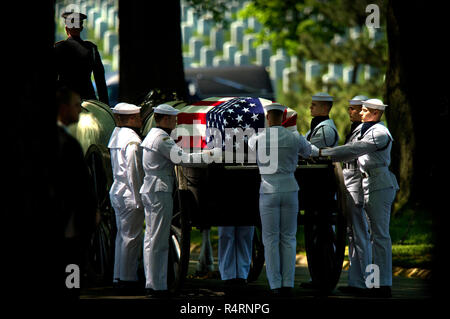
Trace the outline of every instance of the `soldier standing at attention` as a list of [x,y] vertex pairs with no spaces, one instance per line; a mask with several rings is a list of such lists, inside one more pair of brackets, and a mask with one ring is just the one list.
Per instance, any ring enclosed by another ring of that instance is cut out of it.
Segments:
[[[145,219],[146,225],[144,241],[144,268],[146,280],[146,295],[165,298],[169,296],[167,281],[170,226],[173,212],[173,193],[175,181],[174,165],[192,165],[192,163],[200,163],[205,160],[209,160],[208,156],[213,156],[214,151],[207,151],[200,153],[185,153],[170,136],[172,130],[176,127],[178,110],[167,104],[161,104],[154,109],[154,117],[156,124],[150,131],[142,143],[143,151],[143,166],[145,174],[144,181],[140,191],[145,210]],[[222,151],[220,147],[220,156]]]
[[[343,163],[343,171],[344,181],[347,191],[345,195],[347,205],[347,228],[349,247],[349,253],[350,267],[348,273],[348,286],[343,286],[338,288],[340,291],[350,293],[357,293],[366,288],[365,281],[366,275],[365,270],[367,265],[371,263],[372,255],[369,231],[367,217],[363,207],[363,203],[364,199],[362,187],[362,178],[358,166],[357,158],[352,160]],[[349,133],[346,137],[345,144],[350,144],[357,140],[360,135],[362,126],[361,117],[362,103],[369,98],[359,94],[349,101],[348,112],[351,123],[351,128]]]
[[[339,137],[338,132],[333,120],[328,117],[333,104],[333,97],[328,94],[323,92],[319,92],[312,96],[312,101],[310,107],[311,116],[313,117],[311,121],[310,130],[306,133],[305,138],[313,145],[319,148],[338,146]],[[304,197],[309,199],[313,202],[317,202],[325,199],[326,198],[329,200],[335,196],[335,192],[330,190],[326,182],[320,178],[313,178],[312,173],[307,171],[305,174],[305,179],[316,182],[312,185],[310,184],[307,188],[303,188]],[[316,289],[320,288],[320,284],[311,278],[309,282],[301,282],[301,288],[308,288]],[[308,216],[312,216],[314,213],[310,208],[304,212]],[[315,252],[311,252],[307,254],[312,254]]]
[[326,147],[338,146],[339,137],[338,132],[333,120],[328,117],[333,103],[333,97],[326,93],[320,92],[312,96],[312,100],[310,108],[311,116],[313,117],[310,129],[305,136],[308,141],[319,148]]
[[114,182],[110,191],[110,199],[116,215],[117,232],[115,244],[115,255],[113,283],[116,287],[131,291],[137,288],[138,278],[138,260],[142,250],[144,215],[144,210],[139,191],[144,177],[142,165],[142,151],[140,147],[141,139],[139,135],[139,130],[141,126],[140,108],[132,104],[118,103],[112,110],[115,116],[117,126],[112,133],[108,146],[110,150]]
[[65,40],[55,43],[55,61],[57,76],[58,80],[77,91],[80,95],[82,100],[93,99],[97,99],[91,79],[91,75],[93,71],[98,94],[98,100],[108,105],[109,101],[105,79],[104,68],[96,45],[91,42],[82,40],[80,34],[83,29],[83,21],[88,17],[82,13],[70,12],[66,12],[62,14],[65,22],[65,28],[68,38]]
[[259,148],[258,154],[266,154],[269,149],[271,162],[273,158],[276,163],[263,163],[258,155],[257,162],[261,176],[259,206],[262,228],[262,237],[266,262],[266,272],[271,292],[276,295],[289,295],[294,285],[296,254],[296,244],[297,216],[299,211],[298,198],[299,187],[294,174],[297,167],[299,154],[305,158],[309,158],[311,151],[311,145],[297,132],[292,132],[282,126],[283,111],[287,108],[275,102],[266,106],[268,127],[261,134],[252,136],[249,140],[248,144],[251,149]]
[[368,295],[379,297],[390,297],[392,282],[392,251],[389,227],[391,207],[395,197],[396,192],[399,188],[395,177],[389,170],[391,148],[393,139],[389,131],[380,121],[381,117],[386,106],[380,99],[370,99],[363,102],[361,114],[362,125],[360,134],[356,140],[346,145],[326,149],[313,147],[312,156],[328,156],[334,161],[348,162],[357,158],[358,165],[362,178],[362,186],[364,194],[364,209],[368,215],[372,239],[372,247],[373,264],[379,268],[380,282],[380,287],[368,290]]

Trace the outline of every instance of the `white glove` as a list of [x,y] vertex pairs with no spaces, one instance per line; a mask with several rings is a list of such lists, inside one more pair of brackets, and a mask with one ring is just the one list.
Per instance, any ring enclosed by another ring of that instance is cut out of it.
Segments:
[[319,155],[319,147],[318,149],[315,145],[311,145],[311,155],[309,156],[314,157],[318,157]]
[[220,147],[216,147],[209,151],[212,161],[216,162],[217,163],[221,163],[222,161],[222,148]]

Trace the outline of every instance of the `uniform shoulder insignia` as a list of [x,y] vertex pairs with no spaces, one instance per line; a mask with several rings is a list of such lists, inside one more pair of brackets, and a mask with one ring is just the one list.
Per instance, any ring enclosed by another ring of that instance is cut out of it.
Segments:
[[140,145],[140,143],[138,142],[132,141],[134,142],[129,142],[127,145],[127,147],[131,145],[141,146]]
[[165,141],[170,140],[170,137],[168,136],[166,137],[165,137],[161,140]]

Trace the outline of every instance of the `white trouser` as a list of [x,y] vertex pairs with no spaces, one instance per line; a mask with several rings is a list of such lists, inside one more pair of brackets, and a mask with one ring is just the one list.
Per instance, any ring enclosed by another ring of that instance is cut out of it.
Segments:
[[282,287],[293,287],[294,283],[296,256],[296,237],[297,225],[298,203],[298,191],[290,192],[260,194],[259,203],[262,227],[262,236],[264,247],[266,266],[266,273],[269,283],[270,288],[274,289]]
[[380,286],[392,286],[392,246],[389,231],[389,227],[391,208],[392,203],[395,197],[396,192],[394,188],[386,188],[388,189],[376,190],[364,195],[364,208],[368,217],[371,231],[372,241],[372,249],[373,263],[379,267],[380,275]]
[[250,268],[252,253],[252,242],[254,230],[253,226],[229,226],[225,227],[218,227],[218,236],[219,234],[218,249],[219,269],[222,280],[226,280],[238,278],[247,279]]
[[361,288],[366,288],[365,280],[366,276],[366,266],[372,262],[372,249],[370,240],[369,227],[366,214],[363,208],[362,198],[361,194],[357,192],[346,192],[345,194],[348,211],[347,222],[349,258],[350,264],[348,275],[348,285],[351,286]]
[[169,247],[170,228],[173,211],[173,202],[172,193],[166,192],[151,192],[142,194],[142,199],[145,209],[145,217],[146,225],[144,243],[144,268],[146,280],[145,288],[150,288],[154,290],[167,290],[168,257]]
[[114,207],[116,219],[117,233],[115,243],[115,253],[114,270],[113,279],[115,283],[119,280],[126,281],[138,281],[138,276],[137,274],[139,257],[142,251],[142,241],[144,217],[144,213],[143,209],[131,209]]

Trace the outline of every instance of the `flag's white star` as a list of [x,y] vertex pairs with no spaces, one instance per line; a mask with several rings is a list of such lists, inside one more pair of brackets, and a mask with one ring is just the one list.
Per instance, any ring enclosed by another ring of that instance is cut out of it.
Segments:
[[245,107],[244,106],[243,110],[245,113],[249,112],[249,109]]
[[227,125],[228,123],[225,118],[224,120],[223,118],[223,125]]
[[256,121],[258,118],[258,114],[254,113],[253,114],[251,118],[254,120],[252,121]]
[[240,143],[239,142],[235,142],[235,148],[238,149],[240,148]]
[[244,127],[244,129],[248,129],[251,128],[249,124],[247,122]]
[[252,107],[257,106],[255,105],[257,104],[253,103],[248,104],[251,106],[249,107]]
[[236,119],[238,122],[239,124],[242,120],[242,115],[237,115]]
[[236,127],[234,128],[233,129],[234,134],[237,134],[239,131],[240,130]]
[[226,110],[230,113],[233,113],[234,111],[234,110],[230,108]]
[[225,136],[225,137],[227,141],[231,139],[231,137],[227,132]]

